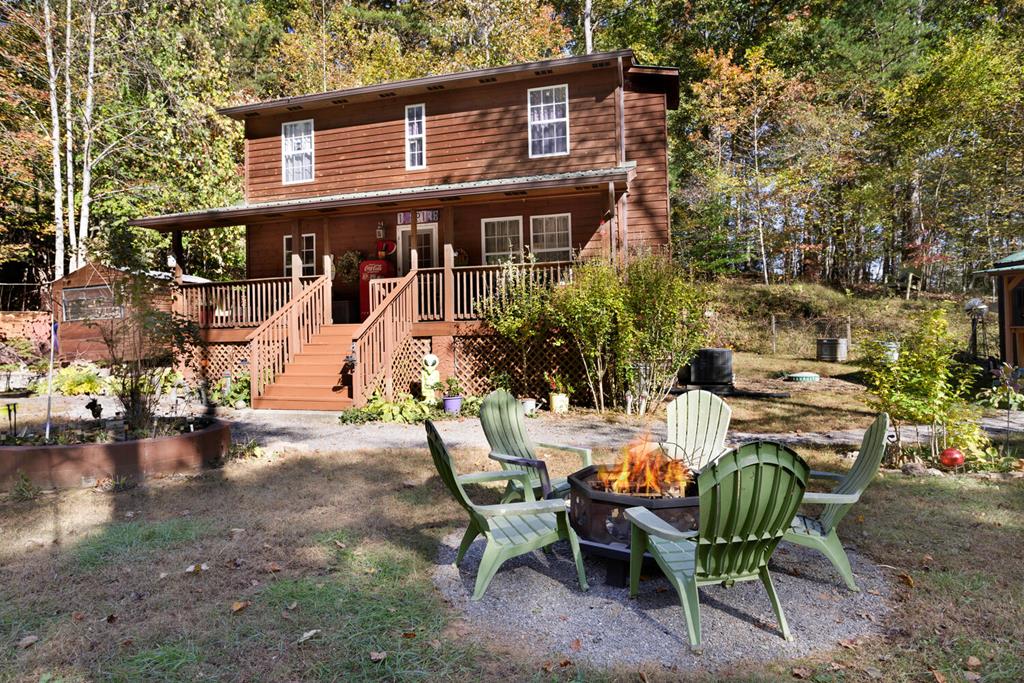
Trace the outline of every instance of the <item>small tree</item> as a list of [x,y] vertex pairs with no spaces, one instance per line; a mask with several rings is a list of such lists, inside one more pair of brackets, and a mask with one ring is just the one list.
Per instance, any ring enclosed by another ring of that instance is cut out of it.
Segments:
[[196,325],[175,314],[159,309],[154,303],[158,295],[157,281],[142,274],[132,274],[113,285],[115,302],[122,308],[123,316],[107,321],[93,323],[99,330],[110,357],[111,388],[123,408],[127,430],[137,433],[143,433],[151,424],[162,393],[164,379],[171,371],[175,356],[192,357],[191,349],[201,343]]
[[625,306],[623,291],[618,273],[612,265],[602,260],[592,260],[577,268],[573,282],[554,290],[551,296],[552,315],[562,334],[576,347],[583,364],[595,407],[602,412],[606,406],[605,382],[614,363],[617,349],[629,343],[625,338],[630,332],[623,325]]
[[512,342],[519,354],[518,367],[512,369],[511,376],[520,395],[528,395],[531,390],[528,361],[532,354],[539,352],[539,343],[546,338],[551,312],[549,287],[536,276],[535,261],[531,255],[523,265],[508,260],[502,264],[495,291],[478,305],[485,322],[504,338]]
[[882,341],[865,344],[865,354],[861,361],[871,395],[867,400],[869,407],[889,413],[896,432],[896,460],[901,462],[905,458],[901,436],[901,426],[908,423],[931,425],[932,431],[929,442],[931,457],[936,459],[941,446],[959,435],[961,442],[951,444],[967,451],[978,451],[987,447],[987,439],[980,430],[970,428],[968,423],[976,422],[977,416],[964,399],[972,374],[955,361],[956,338],[950,334],[947,317],[942,309],[920,313],[911,332],[901,339],[899,357],[893,361]]
[[707,304],[707,293],[687,279],[673,260],[661,255],[647,253],[632,258],[625,267],[622,291],[625,327],[629,328],[629,334],[620,335],[619,370],[638,400],[638,411],[642,415],[652,406],[661,405],[671,388],[679,368],[691,359],[696,350],[706,342],[707,322],[704,314]]

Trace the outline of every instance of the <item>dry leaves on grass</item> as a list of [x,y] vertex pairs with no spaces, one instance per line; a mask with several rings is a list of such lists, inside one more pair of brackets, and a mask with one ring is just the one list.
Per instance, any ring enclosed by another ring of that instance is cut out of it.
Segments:
[[39,639],[39,637],[35,635],[29,635],[22,638],[17,644],[17,649],[27,649],[33,646]]
[[387,651],[372,651],[369,653],[369,657],[372,662],[377,663],[383,662],[387,657],[388,654]]
[[912,589],[915,587],[915,582],[912,576],[906,573],[902,573],[898,575],[899,580],[907,586]]
[[582,647],[582,643],[580,639],[576,638],[570,642],[570,649],[574,652],[580,651]]
[[207,563],[196,563],[188,566],[184,571],[184,573],[189,574],[199,574],[208,571],[209,567]]
[[321,633],[321,629],[313,629],[303,633],[296,642],[296,644],[301,644],[313,638],[320,633]]
[[804,667],[794,667],[791,672],[793,677],[801,680],[810,678],[812,674],[811,669]]
[[251,605],[251,601],[234,601],[231,606],[231,611],[233,614],[237,614],[243,611]]
[[982,665],[981,661],[978,657],[971,655],[966,660],[966,665],[968,669],[975,670],[979,669]]

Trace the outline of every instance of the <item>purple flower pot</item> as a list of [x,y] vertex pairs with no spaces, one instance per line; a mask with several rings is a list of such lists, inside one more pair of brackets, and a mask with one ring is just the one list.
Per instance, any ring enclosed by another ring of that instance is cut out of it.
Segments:
[[442,399],[444,412],[451,414],[457,414],[460,412],[463,400],[463,396],[457,396],[449,397],[447,396]]

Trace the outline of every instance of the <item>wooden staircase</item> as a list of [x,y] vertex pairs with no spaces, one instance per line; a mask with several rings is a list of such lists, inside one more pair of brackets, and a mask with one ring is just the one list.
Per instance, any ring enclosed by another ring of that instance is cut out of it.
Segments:
[[263,395],[253,400],[253,407],[259,409],[339,411],[352,407],[351,380],[342,374],[346,358],[350,353],[353,334],[359,329],[359,325],[323,325],[274,379]]

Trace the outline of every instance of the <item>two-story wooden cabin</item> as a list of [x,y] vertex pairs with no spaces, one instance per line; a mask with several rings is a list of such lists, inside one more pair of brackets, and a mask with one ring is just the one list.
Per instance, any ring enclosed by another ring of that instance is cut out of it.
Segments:
[[[247,361],[253,377],[255,407],[337,408],[363,401],[373,391],[402,390],[423,350],[438,352],[448,372],[460,373],[452,340],[475,332],[476,302],[490,290],[499,263],[531,252],[547,278],[570,277],[573,259],[599,256],[613,259],[633,247],[668,245],[669,226],[666,111],[678,105],[678,70],[637,64],[629,50],[449,74],[237,106],[220,111],[245,125],[245,201],[240,205],[138,219],[136,225],[174,233],[179,246],[181,231],[245,225],[248,281],[182,287],[182,308],[208,326],[215,373]],[[333,277],[329,263],[351,250],[376,260],[379,240],[395,252],[386,258],[393,275],[360,290],[359,283]]]

